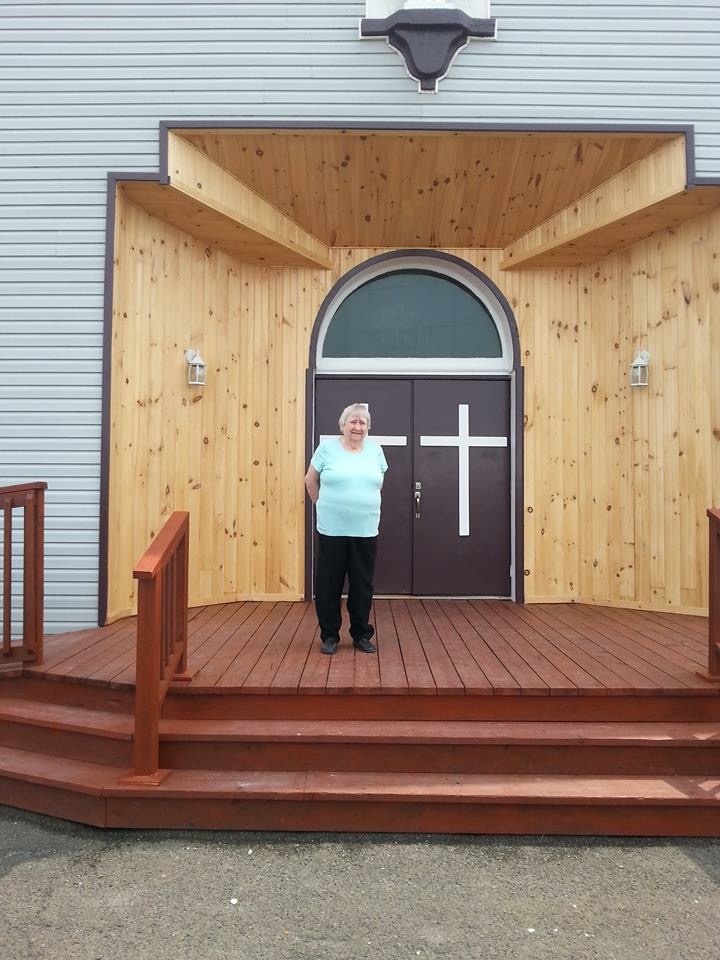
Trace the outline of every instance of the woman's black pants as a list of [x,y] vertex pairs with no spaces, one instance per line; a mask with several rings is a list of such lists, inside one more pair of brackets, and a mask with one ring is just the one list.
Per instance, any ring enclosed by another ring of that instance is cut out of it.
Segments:
[[373,581],[378,537],[355,537],[329,536],[318,534],[318,552],[315,582],[315,604],[322,640],[331,637],[339,637],[342,619],[341,612],[341,598],[346,575],[348,579],[347,607],[350,619],[350,633],[354,641],[371,638],[375,632],[369,621],[373,596]]

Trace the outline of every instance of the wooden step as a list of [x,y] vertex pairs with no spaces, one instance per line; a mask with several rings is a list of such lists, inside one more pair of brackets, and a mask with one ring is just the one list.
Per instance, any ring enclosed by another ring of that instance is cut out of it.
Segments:
[[238,740],[295,742],[300,738],[329,743],[340,742],[384,742],[391,739],[404,743],[421,743],[451,745],[506,742],[522,744],[568,745],[581,743],[642,745],[649,742],[667,745],[720,745],[720,730],[715,722],[559,722],[429,721],[345,720],[332,723],[322,720],[196,720],[162,719],[160,725],[162,738],[167,740],[224,741]]
[[124,769],[0,745],[0,802],[22,809],[100,827],[106,826],[106,802],[102,792],[122,775]]
[[134,702],[134,691],[123,691],[94,684],[88,681],[50,680],[28,676],[26,671],[22,678],[7,679],[0,682],[0,695],[4,698],[25,699],[120,713],[128,715],[132,713]]
[[445,772],[566,774],[570,773],[679,775],[710,773],[720,769],[720,744],[715,723],[636,723],[364,721],[338,721],[334,723],[310,720],[183,721],[166,719],[161,722],[161,766],[173,769],[296,770],[414,772]]
[[[644,723],[557,722],[389,721],[241,720],[161,720],[161,766],[172,769],[293,770],[393,772],[557,774],[580,773],[605,774],[699,775],[720,769],[720,746],[715,725],[707,722]],[[130,768],[132,761],[133,718],[125,714],[15,698],[0,698],[0,745]]]
[[122,739],[131,739],[133,726],[133,719],[130,715],[101,710],[84,708],[71,705],[50,703],[43,701],[0,697],[0,720],[24,722],[38,727],[58,728],[102,735]]
[[22,660],[18,659],[14,659],[10,657],[0,656],[0,679],[3,680],[13,679],[22,677],[24,669],[24,664]]
[[163,716],[169,719],[259,719],[325,720],[330,723],[342,720],[526,721],[720,721],[720,698],[717,685],[706,690],[695,690],[675,695],[655,695],[649,691],[632,696],[616,695],[545,696],[535,695],[389,695],[374,691],[344,695],[328,694],[236,694],[219,691],[213,694],[191,692],[187,687],[171,689],[163,707]]
[[707,806],[720,810],[720,777],[680,777],[672,778],[559,775],[425,774],[378,773],[369,776],[365,773],[306,771],[247,772],[183,770],[173,772],[157,787],[144,785],[112,784],[104,790],[108,796],[141,798],[199,798],[205,795],[226,799],[285,799],[325,801],[399,801],[424,799],[430,802],[528,804],[533,805],[575,803],[592,805],[609,801],[634,805],[654,804],[676,806]]
[[132,761],[133,718],[126,714],[14,697],[0,697],[0,744],[7,746],[74,759],[100,763],[109,763],[127,767]]
[[[346,695],[294,693],[290,694],[235,694],[220,690],[213,693],[194,693],[184,684],[172,685],[163,707],[163,716],[169,719],[268,720],[325,720],[330,723],[346,720],[500,721],[714,721],[720,724],[720,687],[713,685],[674,695],[656,695],[650,690],[632,696],[616,695],[537,696],[533,695],[388,695],[371,689]],[[25,676],[21,678],[0,681],[0,695],[127,714],[133,714],[134,691],[103,686],[78,678],[69,680]]]
[[242,773],[213,770],[172,771],[158,788],[118,783],[122,771],[116,767],[58,758],[0,746],[0,797],[12,805],[103,827],[289,830],[501,833],[622,835],[720,836],[720,778],[695,777],[523,776],[519,775],[363,773],[286,771]]

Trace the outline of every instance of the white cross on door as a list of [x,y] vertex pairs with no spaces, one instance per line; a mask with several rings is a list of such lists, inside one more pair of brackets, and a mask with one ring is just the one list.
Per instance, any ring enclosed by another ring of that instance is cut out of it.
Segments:
[[469,447],[507,447],[509,438],[498,436],[483,436],[473,437],[469,435],[469,404],[458,404],[458,436],[436,436],[420,435],[420,446],[428,446],[457,447],[459,459],[459,479],[458,500],[459,522],[459,536],[469,536],[470,532],[469,527]]

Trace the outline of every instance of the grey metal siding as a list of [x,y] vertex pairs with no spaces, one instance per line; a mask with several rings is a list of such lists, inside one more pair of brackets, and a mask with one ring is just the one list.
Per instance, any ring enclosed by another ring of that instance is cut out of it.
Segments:
[[475,41],[461,53],[437,95],[419,96],[398,57],[380,41],[359,40],[358,25],[366,4],[341,0],[237,3],[167,2],[0,2],[0,484],[47,479],[47,627],[51,631],[93,624],[96,618],[99,491],[105,188],[107,170],[154,171],[158,162],[159,120],[292,120],[461,121],[517,123],[695,123],[697,174],[720,177],[720,5],[716,0],[641,2],[494,2],[492,11],[499,25],[497,41]]

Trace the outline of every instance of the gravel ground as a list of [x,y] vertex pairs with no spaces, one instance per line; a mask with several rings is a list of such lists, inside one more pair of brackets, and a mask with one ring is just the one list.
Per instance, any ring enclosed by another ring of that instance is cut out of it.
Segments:
[[720,841],[449,836],[102,831],[0,807],[0,902],[2,906],[1,960],[196,960],[286,960],[441,960],[515,960],[565,960],[717,960],[720,955]]

